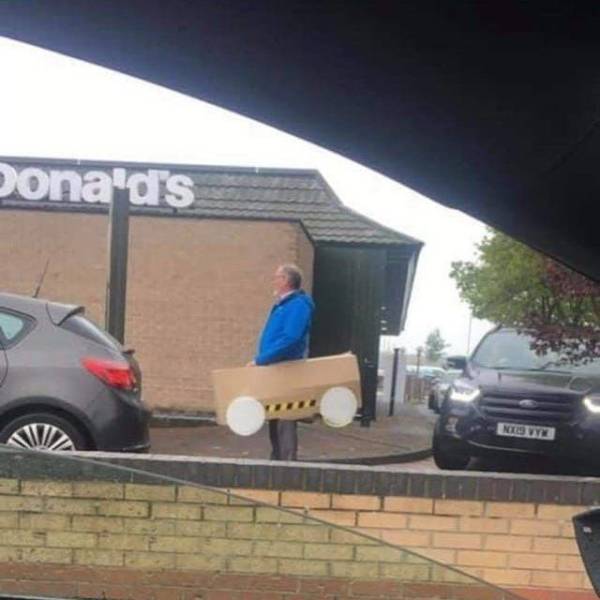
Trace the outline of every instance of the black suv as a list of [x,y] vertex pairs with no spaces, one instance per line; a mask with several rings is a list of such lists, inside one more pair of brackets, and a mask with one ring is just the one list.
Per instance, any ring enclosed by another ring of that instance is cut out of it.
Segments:
[[537,355],[531,348],[531,337],[508,328],[497,328],[486,335],[469,358],[455,357],[447,360],[450,366],[463,369],[463,373],[452,385],[445,396],[433,436],[433,455],[437,466],[443,469],[461,469],[466,467],[471,457],[502,453],[536,454],[563,459],[594,460],[600,448],[600,363],[598,359],[581,364],[567,364],[556,354]]

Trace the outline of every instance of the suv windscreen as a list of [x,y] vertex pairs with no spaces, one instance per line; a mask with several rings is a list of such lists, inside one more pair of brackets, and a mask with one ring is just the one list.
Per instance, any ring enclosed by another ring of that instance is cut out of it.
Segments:
[[471,358],[471,362],[480,367],[496,369],[534,370],[560,371],[581,374],[600,375],[600,359],[590,360],[586,362],[574,363],[568,361],[558,353],[550,352],[543,354],[537,354],[532,348],[532,337],[526,334],[520,334],[513,330],[500,330],[489,334],[483,339]]
[[61,327],[71,332],[81,336],[104,346],[119,350],[120,346],[119,342],[109,334],[103,330],[90,320],[80,314],[75,314],[62,323]]
[[440,383],[452,383],[456,379],[462,374],[462,370],[456,370],[452,369],[454,370],[449,370],[442,373],[437,378]]

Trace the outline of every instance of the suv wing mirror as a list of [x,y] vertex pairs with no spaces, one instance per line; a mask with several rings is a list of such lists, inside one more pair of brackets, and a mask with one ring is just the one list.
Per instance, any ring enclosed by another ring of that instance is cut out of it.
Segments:
[[449,368],[459,370],[465,370],[467,363],[467,356],[450,356],[446,358],[446,363]]
[[573,521],[577,543],[588,575],[591,581],[597,595],[600,596],[600,510],[593,509],[589,511],[573,517]]

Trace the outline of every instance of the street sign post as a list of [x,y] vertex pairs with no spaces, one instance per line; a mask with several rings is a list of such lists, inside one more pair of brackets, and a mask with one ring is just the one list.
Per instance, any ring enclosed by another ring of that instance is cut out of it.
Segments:
[[109,333],[123,344],[124,340],[125,326],[128,253],[129,223],[129,189],[114,188],[109,213],[109,233],[108,237],[109,257],[109,273],[107,282],[106,299],[105,326]]

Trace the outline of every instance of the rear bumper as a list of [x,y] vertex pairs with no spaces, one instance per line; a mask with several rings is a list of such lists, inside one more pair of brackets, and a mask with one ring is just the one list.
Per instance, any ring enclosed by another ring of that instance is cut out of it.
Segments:
[[151,412],[141,400],[132,401],[128,398],[123,398],[118,392],[109,392],[110,397],[103,399],[101,403],[101,408],[96,415],[96,419],[89,419],[96,424],[95,439],[96,449],[100,451],[141,453],[148,452],[150,447],[149,424]]

